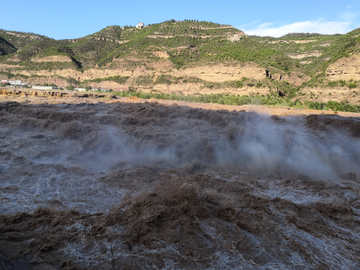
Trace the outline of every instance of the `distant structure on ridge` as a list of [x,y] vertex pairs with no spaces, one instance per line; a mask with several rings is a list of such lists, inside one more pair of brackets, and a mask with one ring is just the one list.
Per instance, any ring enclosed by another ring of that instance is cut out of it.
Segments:
[[144,23],[140,22],[139,22],[136,27],[137,29],[141,29],[144,28]]

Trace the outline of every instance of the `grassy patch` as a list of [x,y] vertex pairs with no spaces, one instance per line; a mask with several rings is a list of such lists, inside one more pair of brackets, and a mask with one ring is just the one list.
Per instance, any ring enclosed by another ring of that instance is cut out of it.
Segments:
[[84,84],[88,84],[94,82],[99,83],[103,81],[113,81],[119,84],[125,84],[128,80],[130,77],[126,76],[128,77],[116,76],[112,76],[114,77],[98,78],[90,80],[85,80],[81,83]]
[[138,78],[137,76],[136,83],[138,85],[143,85],[147,86],[148,85],[152,85],[153,83],[153,78],[152,80],[151,76],[139,76]]

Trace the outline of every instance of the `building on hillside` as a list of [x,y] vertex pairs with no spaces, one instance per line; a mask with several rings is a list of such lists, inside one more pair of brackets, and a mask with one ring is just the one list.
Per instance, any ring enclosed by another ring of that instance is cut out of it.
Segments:
[[141,29],[144,28],[144,23],[141,22],[140,21],[136,27],[137,29]]
[[73,90],[82,91],[86,91],[86,89],[84,88],[76,88]]
[[9,83],[9,81],[7,80],[1,80],[0,83]]
[[12,81],[8,81],[8,84],[9,82],[11,86],[19,87],[22,86],[22,87],[28,85],[27,83],[22,83],[22,81],[20,80],[14,80]]
[[47,90],[58,89],[57,87],[51,86],[44,86],[34,85],[33,84],[32,89],[43,90]]
[[10,84],[20,84],[23,82],[20,80],[12,80],[14,81],[9,81]]

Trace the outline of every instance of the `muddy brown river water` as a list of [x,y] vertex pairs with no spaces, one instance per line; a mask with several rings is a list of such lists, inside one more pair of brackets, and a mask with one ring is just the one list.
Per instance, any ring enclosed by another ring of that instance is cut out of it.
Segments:
[[0,269],[360,269],[360,118],[331,115],[316,115],[285,117],[259,115],[253,112],[217,111],[153,103],[77,104],[21,104],[14,102],[2,102],[0,109]]

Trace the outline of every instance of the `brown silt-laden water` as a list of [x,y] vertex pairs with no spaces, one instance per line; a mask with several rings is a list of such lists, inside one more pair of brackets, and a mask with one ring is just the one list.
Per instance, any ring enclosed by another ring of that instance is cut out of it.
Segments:
[[332,115],[315,115],[286,117],[266,116],[251,112],[217,111],[150,103],[24,105],[14,102],[0,103],[0,264],[3,269],[100,269],[360,269],[360,119]]

